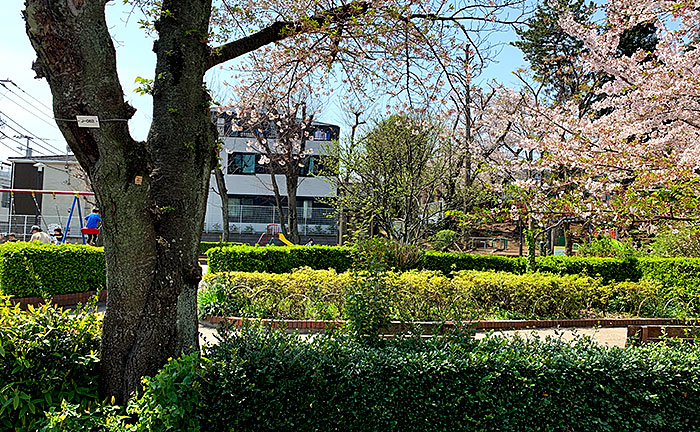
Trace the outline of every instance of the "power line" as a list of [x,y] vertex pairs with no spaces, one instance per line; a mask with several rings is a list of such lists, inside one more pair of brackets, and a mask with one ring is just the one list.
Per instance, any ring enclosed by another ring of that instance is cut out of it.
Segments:
[[30,134],[29,136],[22,132],[16,129],[6,122],[5,125],[6,126],[19,135],[22,135],[23,138],[28,138],[34,140],[34,143],[48,154],[54,153],[61,154],[61,152],[57,150],[52,146],[49,148],[40,144],[36,140],[43,140],[43,139],[35,137],[31,132],[27,130],[13,120],[12,121],[16,124],[22,129],[26,131],[26,133]]
[[[8,87],[0,80],[0,85],[23,102],[38,111],[38,113],[50,120],[53,120],[53,114],[49,110],[50,114],[39,108]],[[44,107],[46,106],[42,104]]]
[[14,86],[32,99],[44,107],[50,112],[53,112],[52,108],[49,107],[39,100],[34,97],[16,84],[16,83],[9,79],[5,79],[7,80],[0,80],[0,83],[5,82],[12,84]]
[[[36,134],[34,134],[15,120],[8,116],[4,112],[0,111],[0,115],[4,116],[4,118],[8,119],[20,128],[25,131],[26,134],[33,135],[34,139],[39,140],[45,143],[49,148],[39,146],[50,153],[62,154],[62,151],[57,149],[56,147],[46,141],[45,139],[36,137]],[[5,124],[14,131],[19,134],[24,134],[18,131],[8,124]]]
[[11,98],[7,98],[7,100],[13,103],[30,114],[32,115],[39,120],[52,127],[58,129],[57,125],[54,123],[49,122],[40,117],[38,117],[35,113],[31,111],[21,104],[20,104]]

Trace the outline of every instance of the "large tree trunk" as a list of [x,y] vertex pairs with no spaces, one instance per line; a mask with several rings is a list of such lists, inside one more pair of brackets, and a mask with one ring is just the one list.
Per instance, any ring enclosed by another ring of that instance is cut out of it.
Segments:
[[[168,359],[184,350],[197,349],[196,289],[202,274],[196,260],[203,223],[210,172],[215,163],[215,129],[210,120],[208,97],[202,87],[208,52],[205,42],[211,5],[209,1],[187,1],[165,0],[162,7],[170,12],[155,25],[160,37],[154,48],[157,58],[153,98],[153,123],[146,143],[133,141],[126,123],[135,111],[125,101],[117,75],[115,51],[105,22],[104,1],[70,0],[58,1],[26,0],[27,32],[38,57],[34,67],[38,75],[47,79],[53,95],[54,114],[62,132],[91,181],[102,212],[109,298],[104,320],[101,353],[101,389],[103,396],[115,396],[118,403],[123,403],[139,386],[141,377],[154,374]],[[100,117],[100,129],[79,128],[74,120],[76,115],[92,115]]]

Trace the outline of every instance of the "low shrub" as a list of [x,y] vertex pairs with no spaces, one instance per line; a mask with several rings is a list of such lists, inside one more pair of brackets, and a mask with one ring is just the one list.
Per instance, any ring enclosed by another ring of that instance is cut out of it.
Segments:
[[307,338],[246,328],[209,348],[201,360],[191,356],[176,361],[146,385],[144,397],[134,405],[148,414],[138,421],[140,430],[241,431],[344,431],[431,432],[436,430],[618,432],[649,430],[678,431],[700,430],[700,418],[695,410],[700,401],[700,348],[697,344],[655,345],[626,349],[606,348],[581,337],[571,344],[555,340],[489,338],[481,343],[460,335],[429,340],[401,339],[365,344],[340,336]]
[[237,246],[241,246],[245,245],[244,243],[232,242],[209,242],[201,241],[199,248],[199,254],[204,255],[210,249],[216,247]]
[[590,309],[591,304],[597,303],[604,310],[607,305],[600,298],[601,281],[586,276],[568,275],[557,275],[542,273],[535,273],[516,275],[500,272],[463,271],[456,273],[452,281],[458,292],[468,296],[475,306],[486,311],[500,310],[506,312],[513,318],[553,317],[558,318],[579,318],[584,310]]
[[700,297],[700,259],[696,258],[645,258],[638,261],[637,266],[642,279],[658,281],[663,285],[663,297],[675,297],[682,301],[688,302],[693,298]]
[[651,254],[656,257],[666,258],[679,257],[691,257],[700,258],[700,229],[697,227],[668,227],[660,231],[655,237],[651,245]]
[[581,244],[578,250],[578,256],[583,257],[606,257],[613,258],[628,259],[642,256],[642,252],[638,251],[630,241],[626,242],[622,242],[617,240],[606,237],[594,240],[589,242],[585,242]]
[[444,229],[437,232],[430,238],[432,249],[438,251],[444,251],[455,246],[458,237],[456,232],[448,229]]
[[0,248],[0,294],[18,297],[48,297],[53,295],[98,290],[104,288],[106,284],[106,275],[104,254],[102,249],[89,246],[68,244],[56,245],[44,244],[37,242],[4,243]]
[[518,275],[505,272],[464,271],[454,273],[450,279],[437,271],[337,273],[333,270],[314,270],[306,268],[292,273],[276,274],[235,272],[205,275],[205,286],[198,295],[200,315],[214,315],[288,319],[346,319],[358,321],[357,305],[375,305],[380,299],[388,318],[401,321],[482,319],[492,317],[509,318],[579,318],[588,314],[622,313],[664,317],[661,283],[648,281],[605,284],[601,279],[588,276],[537,273]]
[[288,272],[296,268],[306,266],[316,269],[334,269],[341,272],[353,267],[351,255],[352,249],[343,247],[321,246],[308,247],[304,246],[268,246],[264,247],[244,246],[212,247],[207,251],[209,271],[213,272],[236,271],[281,273]]
[[309,268],[303,268],[291,273],[229,272],[205,275],[206,288],[200,290],[198,297],[200,315],[241,316],[263,318],[280,318],[335,319],[339,317],[344,305],[346,287],[350,285],[351,276],[348,272],[339,274],[334,270],[313,270]]
[[98,354],[100,343],[101,320],[98,315],[85,309],[74,311],[62,311],[46,305],[23,312],[18,306],[12,306],[7,298],[0,298],[0,430],[37,430],[46,420],[44,412],[61,405],[62,401],[79,406],[82,411],[97,401]]
[[443,274],[448,275],[454,271],[467,270],[475,270],[484,271],[489,270],[510,272],[511,273],[525,273],[525,260],[522,258],[516,258],[493,255],[489,255],[462,253],[454,253],[429,251],[425,253],[424,262],[424,269],[441,271]]
[[[431,251],[421,252],[414,247],[383,243],[378,238],[367,242],[365,249],[326,246],[322,247],[252,247],[248,246],[216,247],[208,251],[210,272],[237,271],[283,273],[305,266],[317,269],[334,269],[340,273],[349,269],[390,270],[404,270],[417,269],[438,271],[447,276],[461,270],[498,271],[520,274],[526,273],[526,258],[460,253],[451,253]],[[680,301],[688,302],[695,297],[700,297],[700,258],[646,258],[574,257],[537,257],[537,271],[562,275],[583,275],[601,279],[606,283],[647,280],[660,281],[664,287],[664,296],[673,295],[678,296]]]
[[638,260],[634,259],[627,259],[596,257],[572,257],[548,256],[537,258],[537,269],[538,271],[564,275],[565,274],[571,275],[578,274],[601,278],[606,282],[639,281],[642,276],[638,266]]
[[413,269],[421,268],[423,264],[424,253],[418,246],[406,244],[386,238],[380,237],[373,237],[368,239],[362,240],[357,242],[352,250],[353,263],[358,268],[373,271],[398,270],[403,271]]

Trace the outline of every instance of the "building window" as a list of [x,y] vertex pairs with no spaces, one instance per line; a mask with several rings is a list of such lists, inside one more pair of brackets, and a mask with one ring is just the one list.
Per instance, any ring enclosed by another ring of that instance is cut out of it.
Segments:
[[316,173],[315,167],[317,156],[309,156],[304,159],[303,164],[300,169],[300,176],[306,176],[315,175]]
[[229,197],[228,205],[229,209],[229,217],[239,219],[241,216],[244,205],[246,211],[250,211],[254,203],[253,198],[237,198]]
[[227,174],[255,174],[256,159],[256,155],[251,153],[233,153],[228,156]]
[[9,208],[10,206],[10,202],[11,198],[9,192],[2,192],[2,194],[0,198],[0,204],[2,208]]

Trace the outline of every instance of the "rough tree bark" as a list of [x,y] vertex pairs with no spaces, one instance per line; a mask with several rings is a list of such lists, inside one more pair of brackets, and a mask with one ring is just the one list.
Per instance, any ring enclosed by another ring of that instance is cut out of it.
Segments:
[[[146,143],[131,139],[126,122],[136,111],[125,102],[117,74],[115,50],[105,21],[105,1],[66,0],[62,1],[26,0],[25,18],[28,36],[37,54],[34,70],[48,81],[52,92],[54,113],[59,127],[92,183],[102,215],[109,298],[104,320],[101,353],[101,391],[122,403],[139,385],[141,377],[155,374],[168,358],[186,350],[197,349],[196,289],[202,273],[196,259],[202,229],[210,172],[216,162],[215,146],[216,132],[210,120],[209,97],[201,86],[210,52],[202,36],[207,34],[211,4],[207,1],[163,1],[163,7],[172,13],[159,19],[156,27],[160,37],[154,46],[157,62],[153,94],[153,122]],[[100,118],[100,129],[79,128],[75,115],[94,115]]]

